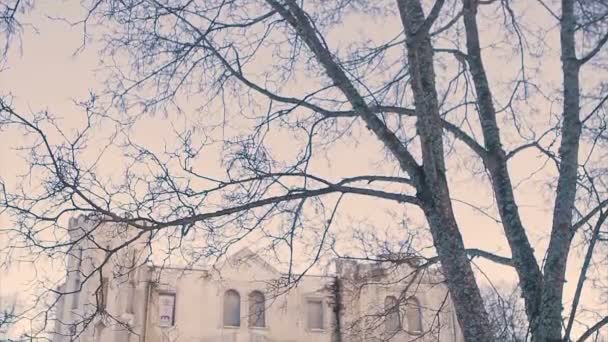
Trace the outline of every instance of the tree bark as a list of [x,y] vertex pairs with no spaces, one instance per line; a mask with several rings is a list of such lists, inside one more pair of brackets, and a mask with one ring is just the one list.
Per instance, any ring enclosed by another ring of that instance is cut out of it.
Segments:
[[525,302],[526,312],[532,327],[538,324],[538,319],[543,278],[532,248],[519,214],[508,169],[506,154],[502,146],[493,99],[482,58],[476,17],[477,11],[477,0],[464,0],[464,11],[463,15],[466,35],[467,60],[475,87],[477,98],[478,111],[487,155],[484,162],[490,174],[493,189],[506,236],[510,247],[514,266],[520,280],[520,284]]
[[[294,0],[284,0],[285,5],[275,0],[266,0],[300,36],[325,70],[327,75],[348,99],[353,108],[377,137],[388,149],[399,162],[402,169],[409,174],[415,185],[430,227],[449,288],[457,308],[457,314],[466,340],[484,342],[493,340],[488,319],[479,290],[476,283],[452,209],[448,188],[443,157],[442,125],[438,110],[437,97],[435,88],[432,47],[427,32],[419,42],[413,44],[408,43],[408,57],[413,73],[413,86],[418,115],[417,128],[421,138],[423,161],[423,167],[419,166],[411,154],[403,144],[373,112],[337,62],[333,58],[327,46],[322,42],[307,16]],[[409,37],[416,35],[417,28],[422,27],[425,21],[421,6],[418,0],[397,1]]]
[[578,280],[577,285],[572,303],[572,307],[570,313],[564,336],[564,341],[569,341],[576,315],[577,309],[581,296],[588,269],[589,269],[593,255],[594,250],[596,243],[599,238],[600,231],[602,226],[608,217],[608,211],[601,213],[594,227],[584,260]]
[[566,264],[574,231],[572,225],[575,198],[577,186],[578,154],[581,131],[580,110],[580,92],[579,79],[580,61],[576,58],[575,40],[576,21],[574,11],[574,0],[562,0],[562,12],[560,32],[563,81],[563,122],[561,132],[559,175],[553,214],[552,230],[544,270],[545,282],[541,302],[541,315],[539,328],[535,335],[537,341],[561,341],[561,333],[563,288],[565,280]]
[[423,209],[430,227],[436,249],[439,256],[451,295],[455,304],[457,316],[466,341],[492,341],[493,337],[488,318],[469,260],[466,255],[463,241],[453,212],[446,175],[442,137],[443,132],[436,91],[433,52],[428,30],[432,24],[425,17],[419,0],[397,0],[403,26],[405,31],[408,62],[410,69],[412,87],[417,116],[416,128],[420,137],[423,163],[424,182],[418,188],[418,195],[423,203]]

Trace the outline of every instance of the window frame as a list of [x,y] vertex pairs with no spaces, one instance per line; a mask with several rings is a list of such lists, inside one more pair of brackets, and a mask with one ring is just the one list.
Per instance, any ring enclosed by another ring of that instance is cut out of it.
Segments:
[[74,289],[72,294],[71,311],[75,311],[79,310],[80,306],[80,298],[82,287],[82,282],[81,282],[79,273],[75,276],[74,283]]
[[[306,311],[306,330],[310,332],[325,332],[327,328],[326,316],[327,316],[325,308],[325,299],[321,297],[305,297]],[[321,323],[322,327],[320,328],[312,327],[310,317],[310,302],[320,303],[321,317]]]
[[[407,301],[406,308],[406,312],[407,330],[408,334],[417,336],[423,334],[424,328],[422,310],[421,302],[419,298],[415,296],[411,296]],[[416,322],[420,329],[418,330],[413,330],[410,326],[410,318],[409,314],[413,311],[417,315],[415,316]]]
[[109,292],[109,278],[107,277],[102,277],[99,290],[99,306],[98,311],[103,312],[107,311]]
[[73,283],[74,287],[73,292],[73,296],[71,306],[71,311],[76,311],[80,309],[80,298],[83,286],[81,278],[81,273],[83,254],[83,250],[82,246],[77,246],[77,253],[76,268],[77,269],[73,270],[74,274],[74,278]]
[[[158,326],[161,328],[167,328],[174,327],[176,322],[176,317],[177,297],[176,292],[164,291],[160,291],[162,292],[158,292]],[[171,324],[169,325],[162,325],[160,321],[161,316],[160,315],[160,303],[161,297],[165,297],[163,296],[168,296],[173,297],[172,314],[171,320]]]
[[[249,292],[247,297],[248,309],[247,314],[248,318],[247,323],[248,327],[252,329],[267,329],[268,327],[267,321],[266,298],[265,294],[259,290],[253,290]],[[252,319],[257,322],[257,318],[253,318],[254,313],[251,312],[253,307],[254,309],[260,304],[262,305],[262,321],[263,325],[252,325]],[[258,302],[252,303],[252,297],[257,296],[257,295],[261,296],[262,301],[259,303]]]
[[[230,288],[223,292],[222,301],[222,311],[221,324],[223,328],[232,329],[237,329],[241,328],[242,324],[241,316],[242,310],[242,300],[240,292],[234,288]],[[238,316],[237,314],[238,321],[238,325],[227,325],[226,322],[226,308],[227,310],[226,303],[228,293],[235,293],[238,297]]]
[[[400,308],[401,306],[400,301],[398,296],[391,294],[387,294],[384,298],[383,308],[384,310],[384,333],[387,334],[395,335],[403,330],[403,320]],[[389,332],[389,315],[396,314],[396,321],[397,323],[395,328],[391,327]],[[390,299],[393,303],[391,308],[387,307],[388,306],[387,301]]]

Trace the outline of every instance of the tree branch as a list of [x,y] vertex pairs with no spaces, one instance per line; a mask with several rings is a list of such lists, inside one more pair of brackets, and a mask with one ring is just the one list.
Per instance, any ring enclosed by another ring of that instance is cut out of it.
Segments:
[[311,24],[307,16],[293,0],[286,0],[288,9],[275,0],[266,0],[268,4],[282,16],[297,32],[314,54],[316,58],[326,71],[328,76],[347,98],[356,112],[359,112],[361,117],[367,125],[391,152],[399,162],[404,171],[408,172],[413,181],[418,184],[422,184],[422,179],[420,173],[420,167],[413,156],[406,148],[397,137],[374,113],[342,69],[334,59],[324,43],[319,38],[316,31]]
[[580,59],[579,58],[579,62],[581,65],[586,63],[594,57],[602,48],[608,41],[608,32],[606,32],[604,36],[602,36],[595,47],[590,51],[587,54],[587,55]]
[[212,218],[234,214],[240,212],[257,208],[272,204],[335,193],[347,193],[363,195],[387,199],[403,203],[409,203],[417,205],[421,204],[419,199],[413,196],[376,190],[337,185],[332,185],[327,187],[313,190],[291,190],[287,195],[276,196],[270,197],[240,205],[211,212],[192,215],[185,217],[165,222],[156,222],[155,229],[159,229],[172,226],[178,226],[189,225]]
[[543,277],[519,214],[513,191],[513,187],[507,165],[507,159],[506,154],[502,146],[492,94],[482,58],[479,32],[476,19],[477,11],[477,0],[464,0],[464,23],[466,36],[467,58],[477,97],[479,118],[484,139],[484,145],[488,153],[486,165],[491,176],[493,191],[495,195],[504,230],[512,253],[513,262],[522,286],[523,295],[526,301],[526,314],[533,321],[539,312],[539,300]]
[[605,316],[604,318],[599,321],[590,328],[584,333],[581,336],[577,341],[578,342],[583,342],[587,340],[588,338],[605,325],[608,324],[608,316]]
[[[467,255],[472,259],[478,257],[480,257],[502,265],[507,266],[513,267],[514,265],[512,259],[507,257],[502,256],[476,248],[469,248],[465,250]],[[438,255],[430,258],[426,259],[425,267],[440,261]]]
[[564,342],[569,341],[575,318],[575,317],[586,277],[587,272],[591,262],[593,255],[594,248],[599,237],[599,233],[602,226],[608,217],[608,211],[601,214],[596,223],[593,230],[589,244],[578,280],[571,308],[570,314],[564,336]]

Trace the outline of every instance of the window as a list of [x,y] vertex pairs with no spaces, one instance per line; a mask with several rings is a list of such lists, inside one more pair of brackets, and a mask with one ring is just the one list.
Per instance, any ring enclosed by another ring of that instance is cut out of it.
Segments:
[[399,308],[399,303],[397,299],[393,296],[387,296],[385,299],[385,327],[386,333],[390,334],[394,334],[401,330],[401,322]]
[[95,326],[94,330],[95,332],[95,336],[94,341],[97,342],[102,342],[103,331],[105,328],[106,327],[103,321],[99,321]]
[[317,300],[308,300],[307,304],[308,308],[308,328],[312,330],[320,330],[324,329],[323,305],[321,298]]
[[98,310],[99,312],[103,312],[107,309],[107,304],[109,281],[107,277],[103,277],[101,283],[98,302],[99,306]]
[[82,261],[82,256],[83,252],[82,247],[78,247],[76,252],[76,256],[77,260],[76,261],[77,265],[74,271],[74,284],[72,304],[72,310],[78,309],[79,305],[80,294],[81,286],[81,278],[80,280]]
[[79,271],[82,265],[83,253],[83,249],[82,247],[78,247],[77,252],[77,267]]
[[240,326],[240,296],[238,292],[234,290],[227,290],[224,296],[223,319],[224,326],[236,327]]
[[263,294],[259,291],[252,291],[249,296],[249,327],[265,327],[265,298]]
[[411,333],[422,333],[422,312],[419,300],[415,297],[412,297],[408,302],[406,314],[407,321],[408,327],[408,331]]
[[162,327],[169,327],[175,325],[175,318],[174,320],[175,312],[175,294],[171,293],[165,293],[163,294],[159,294],[159,325]]
[[79,270],[78,272],[75,276],[74,286],[74,290],[72,301],[72,310],[77,310],[79,306],[80,292],[81,284]]

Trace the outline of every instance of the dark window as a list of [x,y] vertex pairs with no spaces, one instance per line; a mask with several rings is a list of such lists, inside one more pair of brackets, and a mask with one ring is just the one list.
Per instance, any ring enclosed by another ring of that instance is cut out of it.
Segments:
[[265,327],[265,298],[263,294],[259,291],[252,291],[249,296],[249,327]]
[[74,310],[78,309],[79,305],[80,293],[81,284],[79,271],[78,270],[75,276],[74,287],[74,292],[72,295],[72,310]]
[[109,287],[109,281],[107,277],[103,277],[101,283],[101,284],[98,303],[99,303],[99,311],[101,312],[105,311],[107,307],[107,303]]
[[80,294],[81,284],[81,268],[82,264],[83,252],[82,247],[78,247],[76,253],[76,269],[72,272],[74,272],[74,283],[72,305],[72,310],[78,309],[79,305]]
[[419,300],[414,297],[410,299],[409,298],[407,308],[406,315],[408,327],[408,331],[411,333],[422,333],[422,312]]
[[223,319],[224,326],[231,326],[236,327],[240,326],[240,296],[238,292],[234,290],[227,290],[224,296]]
[[385,327],[386,333],[390,334],[394,334],[401,330],[401,324],[399,308],[398,301],[394,296],[387,296],[385,299]]
[[324,329],[323,301],[319,299],[320,300],[308,300],[308,325],[309,329],[315,329],[317,330]]

